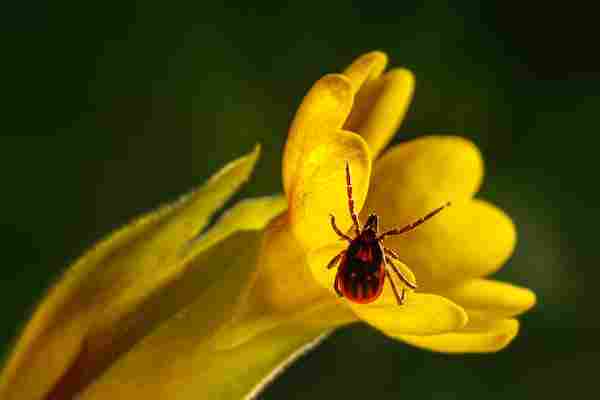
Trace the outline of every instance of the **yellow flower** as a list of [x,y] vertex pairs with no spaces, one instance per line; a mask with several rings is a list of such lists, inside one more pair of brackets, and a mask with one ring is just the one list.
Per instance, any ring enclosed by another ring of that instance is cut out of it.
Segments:
[[[101,241],[71,266],[38,307],[16,343],[0,375],[1,399],[85,399],[146,398],[158,399],[239,398],[257,393],[274,375],[334,328],[361,319],[388,335],[420,347],[447,352],[487,352],[501,349],[515,336],[519,325],[513,317],[531,307],[536,299],[530,290],[482,278],[498,269],[511,254],[516,236],[511,220],[491,204],[474,198],[482,177],[482,160],[475,146],[457,137],[428,137],[396,146],[372,164],[399,125],[411,98],[415,80],[408,70],[393,70],[384,74],[386,55],[375,51],[356,60],[343,74],[326,75],[308,92],[291,126],[283,160],[283,184],[286,195],[241,200],[207,228],[211,217],[251,174],[260,149],[225,166],[203,186],[173,204],[147,214]],[[397,305],[388,283],[377,302],[363,306],[338,298],[333,289],[334,270],[326,270],[327,261],[343,247],[329,225],[329,213],[336,214],[339,226],[349,229],[344,169],[346,161],[352,166],[355,203],[363,221],[368,213],[378,212],[384,229],[409,223],[449,200],[454,205],[409,234],[388,239],[385,245],[397,251],[404,262],[397,264],[404,274],[419,281],[418,291],[408,291],[404,305]]]
[[[405,113],[413,93],[414,79],[410,71],[398,69],[384,73],[387,57],[382,52],[372,52],[359,58],[342,73],[328,75],[319,80],[305,97],[291,126],[283,158],[283,182],[289,209],[267,226],[258,275],[230,325],[221,332],[217,345],[227,348],[235,346],[291,317],[325,329],[361,319],[388,335],[413,345],[441,352],[492,352],[504,348],[517,334],[518,322],[514,317],[533,306],[536,297],[530,290],[484,278],[499,269],[512,253],[516,238],[515,228],[509,217],[490,203],[473,197],[479,189],[483,174],[483,162],[477,147],[465,139],[452,136],[429,136],[395,146],[378,159],[378,155],[390,140]],[[418,291],[407,290],[406,303],[399,307],[388,282],[378,301],[366,305],[338,299],[333,287],[336,271],[325,269],[330,259],[346,247],[329,226],[329,215],[334,213],[340,226],[349,232],[352,222],[349,215],[344,166],[347,161],[352,167],[354,199],[363,221],[373,211],[380,216],[383,230],[408,224],[448,201],[454,204],[410,233],[387,238],[386,246],[396,250],[403,262],[397,264],[404,274],[419,282]]]

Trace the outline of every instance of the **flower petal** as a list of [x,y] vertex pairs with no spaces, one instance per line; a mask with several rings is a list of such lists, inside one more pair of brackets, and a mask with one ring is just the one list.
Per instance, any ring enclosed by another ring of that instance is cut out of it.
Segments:
[[339,74],[331,74],[320,79],[311,89],[304,99],[293,121],[285,147],[283,163],[283,180],[289,206],[289,222],[302,245],[310,249],[332,240],[336,236],[329,230],[322,229],[328,222],[330,213],[336,213],[342,227],[347,229],[351,222],[347,210],[345,168],[346,161],[351,165],[356,210],[360,210],[366,196],[370,174],[371,160],[367,144],[361,137],[351,132],[340,130],[352,107],[353,95],[353,85],[346,76]]
[[382,222],[384,227],[411,222],[416,218],[449,201],[456,202],[471,198],[478,190],[483,177],[483,163],[481,155],[476,146],[463,138],[452,136],[428,136],[403,143],[390,149],[374,164],[372,183],[365,208],[361,214],[376,212],[385,217]]
[[344,128],[358,133],[366,140],[375,158],[385,147],[390,142],[401,123],[408,109],[414,93],[415,79],[411,71],[404,69],[393,69],[378,79],[365,82],[355,97],[355,102]]
[[470,310],[474,310],[488,314],[497,318],[506,318],[515,316],[524,312],[531,308],[536,303],[536,296],[531,290],[510,284],[492,280],[484,279],[473,279],[468,281],[462,282],[458,285],[443,291],[441,294],[464,307]]
[[265,332],[273,329],[284,323],[294,321],[315,326],[319,324],[326,328],[333,328],[348,320],[348,316],[355,318],[353,313],[341,304],[337,303],[335,297],[329,296],[326,290],[315,281],[307,264],[307,258],[295,237],[291,232],[286,221],[286,215],[283,214],[271,221],[264,231],[256,275],[247,289],[240,293],[236,306],[230,313],[230,319],[215,335],[215,348],[222,350],[238,346]]
[[403,335],[398,338],[410,344],[421,348],[444,353],[486,353],[499,351],[504,348],[513,340],[517,333],[519,328],[518,320],[512,319],[486,320],[475,320],[471,319],[468,325],[457,332],[427,336]]
[[306,254],[301,245],[291,230],[287,214],[282,214],[271,221],[265,229],[265,233],[261,246],[260,263],[254,285],[249,293],[244,294],[249,299],[240,301],[240,307],[235,311],[236,316],[246,314],[248,309],[260,308],[251,301],[258,300],[273,312],[294,313],[301,309],[316,303],[322,298],[327,296],[327,292],[315,282],[307,265]]
[[340,74],[329,74],[317,81],[305,96],[295,116],[290,128],[284,151],[282,168],[283,172],[283,183],[285,192],[289,197],[294,185],[297,181],[297,170],[303,166],[305,156],[314,148],[318,147],[324,142],[332,142],[331,135],[335,136],[342,127],[352,107],[354,92],[352,84],[347,77]]
[[356,321],[356,316],[340,302],[330,299],[326,299],[294,313],[276,312],[272,310],[256,309],[240,318],[235,318],[220,328],[213,336],[213,344],[216,351],[228,350],[241,345],[260,335],[284,325],[291,324],[297,326],[299,330],[330,329]]
[[348,247],[348,243],[345,241],[339,241],[317,249],[309,253],[308,258],[308,263],[313,276],[318,283],[324,288],[328,289],[332,295],[337,296],[337,294],[334,289],[334,282],[339,262],[330,268],[327,268],[328,264],[335,256]]
[[420,335],[428,335],[452,331],[462,328],[467,323],[468,319],[466,312],[459,306],[440,296],[430,294],[407,292],[403,305],[398,305],[388,286],[384,291],[383,297],[374,303],[366,305],[347,302],[357,315],[361,319],[392,337],[398,337],[405,334]]
[[[213,212],[225,202],[249,176],[258,157],[258,147],[253,153],[229,164],[213,177],[202,187],[173,205],[167,206],[145,216],[115,233],[92,249],[73,265],[40,305],[17,343],[0,378],[0,398],[39,398],[45,395],[55,383],[76,360],[80,360],[84,351],[91,358],[103,358],[102,350],[120,335],[127,333],[122,326],[132,312],[156,290],[178,277],[185,266],[181,254],[184,245],[198,233],[208,221]],[[269,210],[278,210],[272,203]],[[142,278],[144,283],[137,286]],[[270,214],[262,217],[270,218]]]
[[377,79],[385,69],[388,61],[388,58],[386,54],[380,51],[373,51],[362,55],[353,61],[351,65],[346,68],[343,73],[349,80],[352,84],[355,92],[359,92],[364,84],[367,82]]
[[344,131],[327,132],[323,130],[323,138],[319,139],[319,145],[309,149],[303,154],[301,166],[295,170],[294,183],[288,194],[289,214],[289,222],[295,235],[305,248],[312,249],[337,240],[337,236],[329,226],[330,213],[335,215],[339,226],[343,230],[348,230],[352,224],[348,209],[346,186],[345,163],[349,163],[351,171],[355,209],[360,210],[365,200],[368,188],[371,169],[371,159],[367,144],[361,137],[353,133]]
[[514,226],[509,217],[496,207],[482,200],[472,200],[462,203],[456,203],[413,231],[400,236],[392,237],[386,241],[386,246],[396,250],[404,262],[415,272],[421,289],[429,291],[442,289],[453,285],[462,280],[481,277],[493,273],[503,265],[512,253],[516,242],[516,234]]
[[483,174],[482,162],[478,150],[468,141],[458,138],[429,137],[406,143],[395,148],[376,163],[372,183],[366,204],[361,213],[363,217],[372,211],[380,215],[383,230],[411,223],[448,201],[452,201],[452,205],[416,229],[403,235],[388,237],[386,245],[400,253],[401,258],[415,272],[421,289],[446,287],[460,280],[480,277],[495,271],[504,263],[513,251],[516,240],[516,231],[510,218],[492,204],[479,200],[471,200],[471,196],[477,191]]

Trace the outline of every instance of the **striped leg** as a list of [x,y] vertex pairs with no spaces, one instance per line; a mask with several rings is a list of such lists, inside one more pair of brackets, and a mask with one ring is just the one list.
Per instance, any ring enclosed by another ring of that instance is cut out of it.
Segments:
[[349,209],[350,215],[352,219],[357,236],[360,235],[360,223],[357,215],[354,209],[354,201],[352,195],[352,185],[351,180],[350,167],[348,162],[346,162],[346,170],[347,192],[349,204]]
[[396,228],[383,233],[376,238],[381,241],[385,236],[394,235],[399,235],[406,232],[410,231],[417,227],[432,217],[451,204],[450,201],[442,206],[434,210],[428,214],[416,221],[401,228]]

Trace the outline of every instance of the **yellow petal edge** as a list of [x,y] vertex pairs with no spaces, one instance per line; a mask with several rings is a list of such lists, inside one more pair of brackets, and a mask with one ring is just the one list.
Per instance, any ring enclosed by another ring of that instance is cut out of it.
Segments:
[[438,335],[425,336],[403,335],[398,338],[414,346],[433,351],[445,353],[487,353],[496,352],[504,348],[516,337],[519,327],[519,322],[515,319],[502,319],[498,320],[478,321],[472,321],[463,329],[455,332]]

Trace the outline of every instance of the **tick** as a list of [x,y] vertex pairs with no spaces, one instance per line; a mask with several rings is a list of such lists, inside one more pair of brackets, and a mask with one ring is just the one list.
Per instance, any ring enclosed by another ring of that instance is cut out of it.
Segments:
[[403,304],[405,297],[405,291],[403,287],[400,295],[392,278],[390,270],[407,286],[413,289],[417,288],[416,283],[412,282],[394,266],[392,259],[400,260],[399,256],[394,250],[384,247],[383,243],[385,236],[399,235],[410,231],[434,216],[450,204],[450,202],[432,211],[416,221],[401,228],[392,229],[382,233],[378,233],[379,217],[374,213],[369,216],[362,230],[356,212],[355,214],[349,163],[346,161],[346,181],[349,210],[356,236],[353,238],[344,233],[337,227],[334,216],[330,215],[332,228],[342,239],[349,242],[349,246],[333,258],[327,266],[328,270],[339,265],[334,282],[334,289],[340,297],[344,297],[356,303],[365,304],[373,302],[381,295],[387,277],[399,305]]

